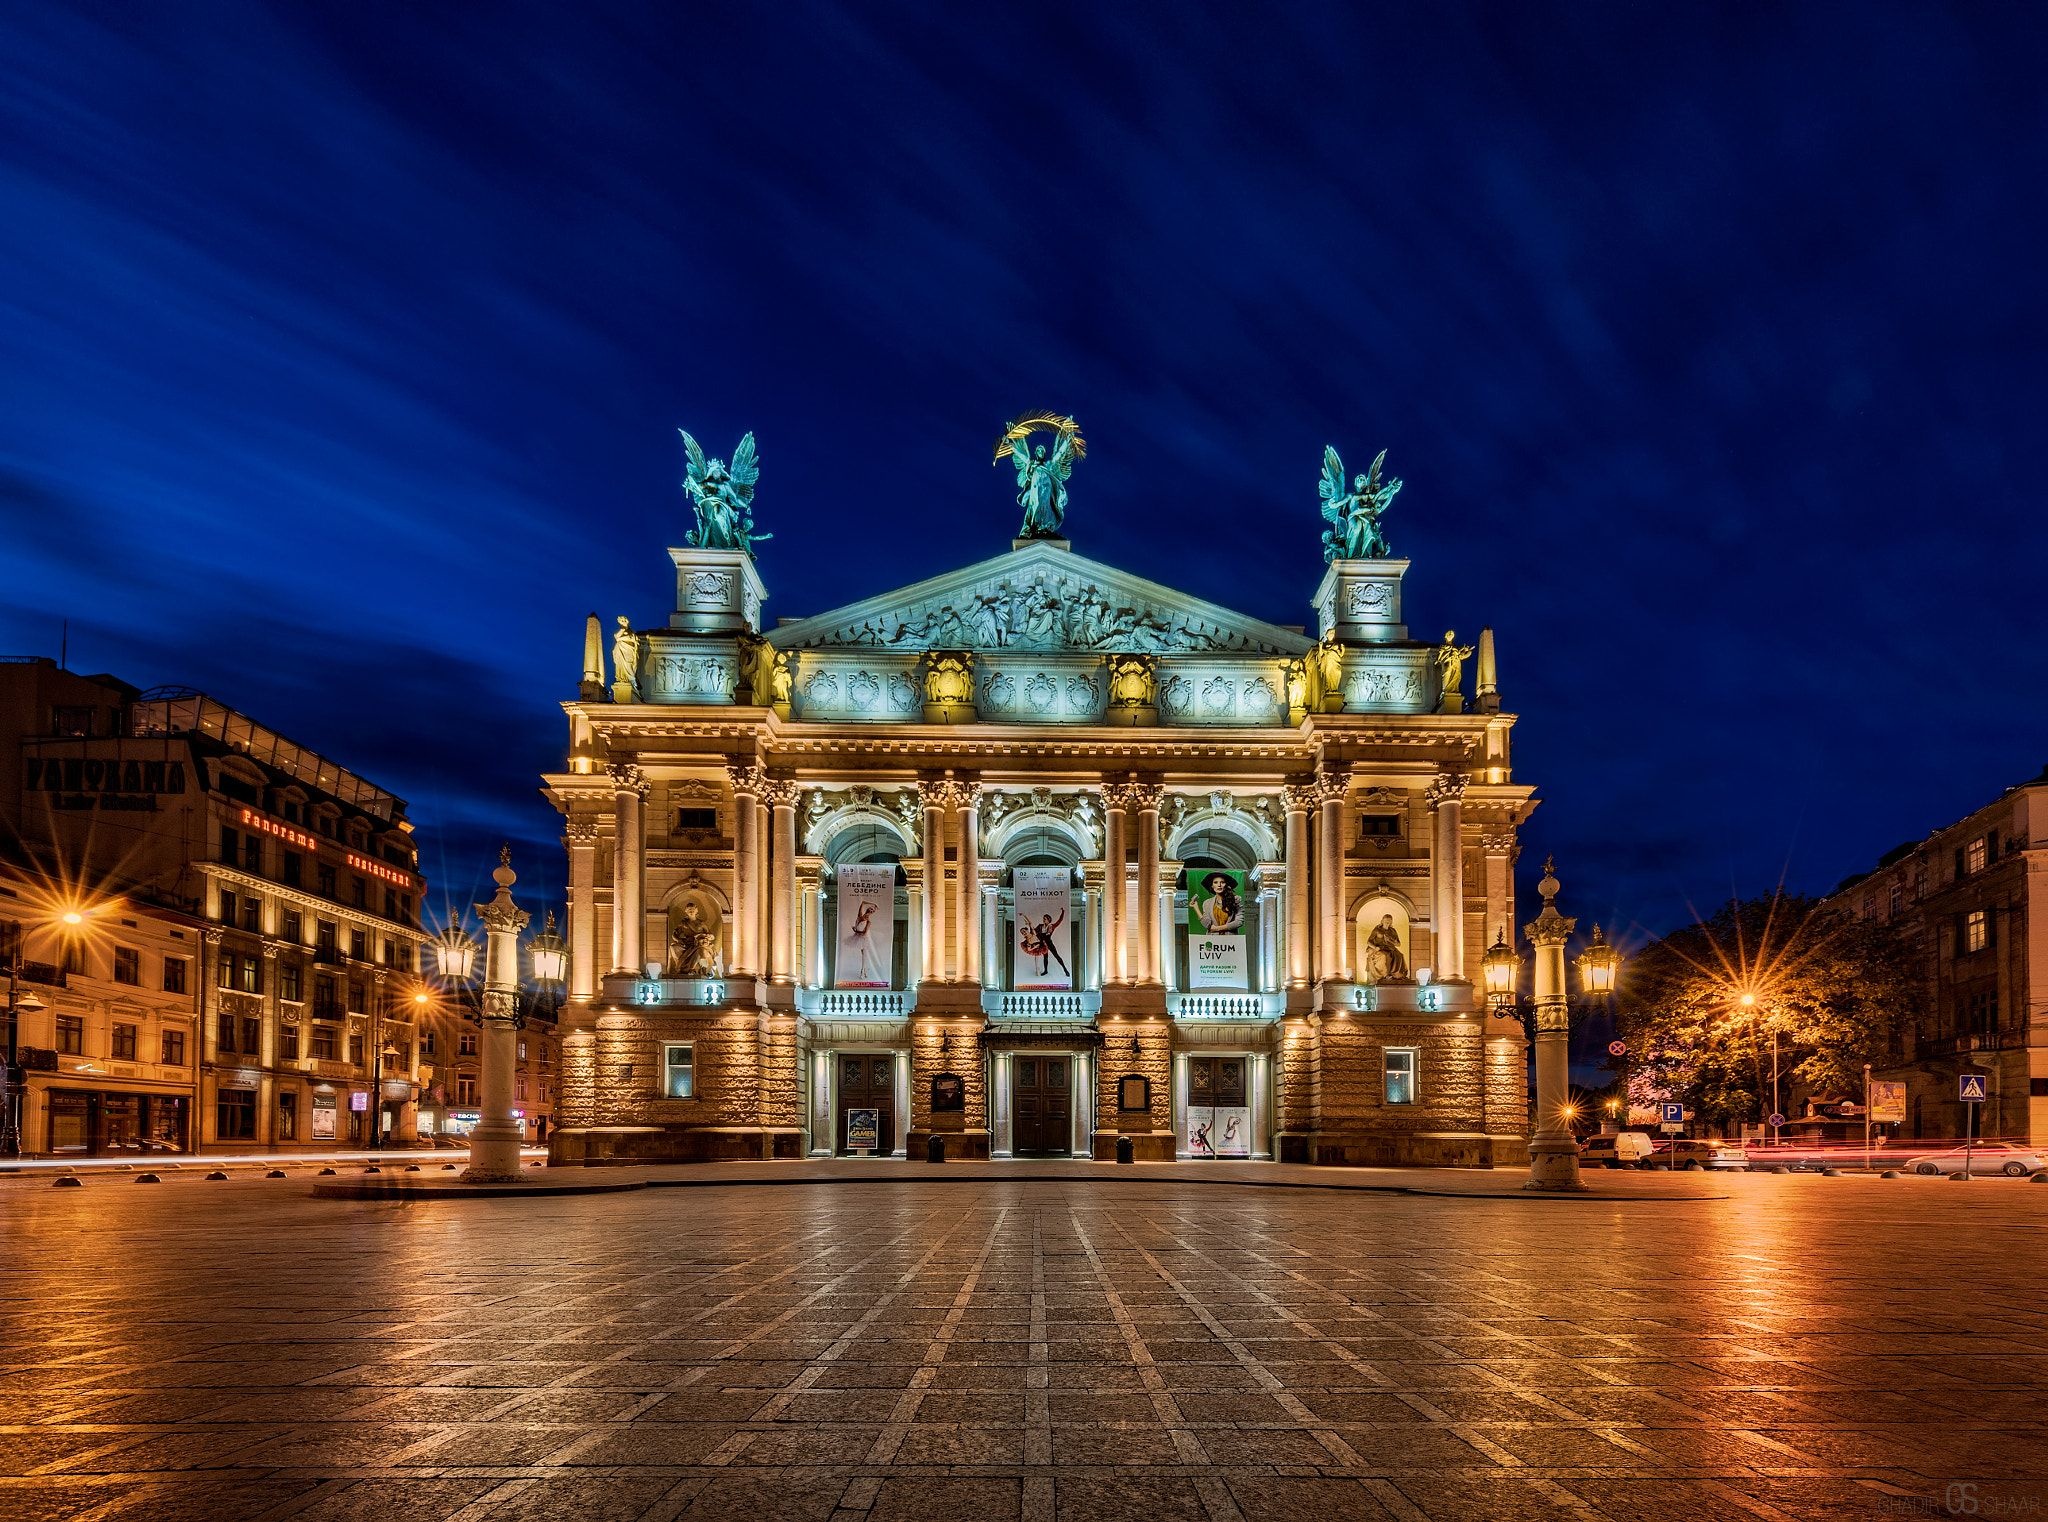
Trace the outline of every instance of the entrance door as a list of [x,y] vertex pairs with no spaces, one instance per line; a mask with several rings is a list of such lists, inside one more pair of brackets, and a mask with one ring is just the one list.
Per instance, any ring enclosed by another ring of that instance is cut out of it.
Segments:
[[839,1058],[838,1149],[842,1156],[868,1148],[877,1156],[894,1152],[893,1114],[894,1094],[893,1072],[895,1060],[890,1056],[844,1055]]
[[1020,1156],[1063,1156],[1071,1153],[1071,1059],[1063,1056],[1018,1056],[1012,1062],[1014,1123],[1013,1153]]
[[1185,1149],[1192,1157],[1247,1157],[1251,1156],[1251,1117],[1248,1105],[1248,1059],[1242,1056],[1189,1058]]

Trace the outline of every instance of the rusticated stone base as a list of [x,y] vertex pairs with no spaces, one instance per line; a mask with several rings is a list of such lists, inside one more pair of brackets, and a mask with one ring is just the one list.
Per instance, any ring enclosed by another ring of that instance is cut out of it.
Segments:
[[987,1161],[990,1156],[990,1136],[988,1130],[971,1128],[930,1130],[913,1128],[906,1136],[906,1155],[909,1161],[923,1162],[927,1159],[929,1139],[934,1133],[943,1137],[946,1161]]
[[1308,1137],[1309,1160],[1317,1164],[1351,1166],[1486,1167],[1499,1165],[1498,1139],[1474,1132],[1415,1132],[1376,1134],[1353,1131],[1317,1131]]
[[1176,1154],[1176,1138],[1172,1131],[1151,1131],[1123,1132],[1098,1130],[1093,1137],[1093,1156],[1096,1161],[1115,1162],[1118,1140],[1126,1135],[1132,1143],[1134,1162],[1172,1162]]
[[559,1128],[549,1138],[549,1166],[603,1166],[663,1162],[754,1161],[799,1158],[802,1154],[802,1132],[794,1127],[663,1125]]

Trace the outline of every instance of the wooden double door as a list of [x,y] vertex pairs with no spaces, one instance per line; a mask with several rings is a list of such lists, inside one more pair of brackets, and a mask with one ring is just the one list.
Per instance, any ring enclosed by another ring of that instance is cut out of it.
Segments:
[[838,1129],[838,1150],[843,1156],[860,1150],[885,1157],[895,1150],[894,1123],[894,1057],[886,1055],[847,1055],[839,1056]]
[[1065,1156],[1071,1154],[1073,1115],[1072,1081],[1074,1074],[1074,1061],[1068,1056],[1018,1055],[1012,1058],[1013,1154],[1019,1156]]

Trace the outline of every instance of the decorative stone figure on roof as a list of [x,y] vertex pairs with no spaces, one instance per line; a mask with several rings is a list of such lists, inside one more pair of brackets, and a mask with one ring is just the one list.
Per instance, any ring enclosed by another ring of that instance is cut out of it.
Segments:
[[612,643],[613,674],[612,695],[615,702],[630,703],[638,700],[637,673],[643,637],[633,631],[627,616],[621,615],[616,618],[617,626]]
[[684,487],[696,513],[696,526],[685,536],[687,545],[696,548],[737,550],[751,554],[751,543],[773,536],[753,533],[751,507],[759,472],[754,436],[749,431],[739,443],[729,467],[722,459],[708,459],[695,439],[685,430],[679,430],[687,451],[687,471]]
[[[1076,461],[1085,455],[1085,442],[1073,417],[1050,413],[1030,414],[1009,424],[995,446],[994,464],[1009,458],[1015,466],[1019,506],[1024,509],[1019,539],[1060,538],[1069,495],[1065,485]],[[1047,444],[1031,445],[1030,435],[1043,431],[1056,435],[1049,452]]]
[[1443,643],[1434,650],[1433,658],[1440,672],[1441,712],[1453,714],[1463,712],[1464,700],[1460,691],[1464,662],[1474,654],[1474,647],[1457,645],[1455,631],[1447,631]]
[[1334,446],[1326,446],[1319,488],[1323,517],[1331,526],[1322,535],[1325,560],[1382,558],[1389,554],[1389,545],[1380,526],[1380,518],[1404,484],[1398,479],[1382,481],[1381,473],[1386,451],[1382,450],[1372,463],[1368,473],[1354,477],[1349,490],[1344,485],[1344,466]]

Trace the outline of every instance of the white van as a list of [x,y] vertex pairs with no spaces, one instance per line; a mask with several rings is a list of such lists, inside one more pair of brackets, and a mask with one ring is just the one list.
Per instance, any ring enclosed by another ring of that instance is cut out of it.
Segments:
[[1625,1131],[1617,1133],[1597,1135],[1589,1138],[1580,1149],[1581,1166],[1604,1166],[1608,1168],[1640,1167],[1653,1155],[1655,1148],[1652,1138],[1645,1132]]

